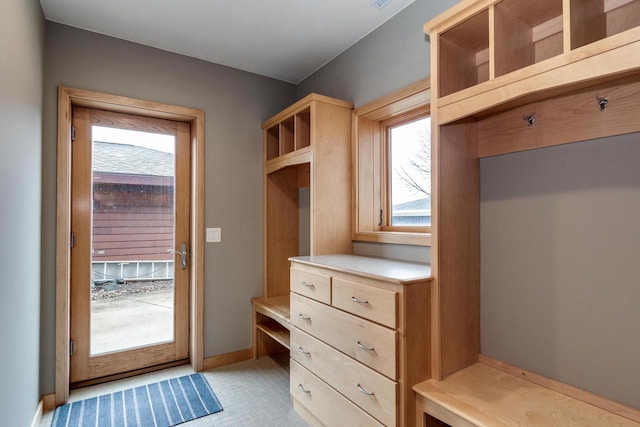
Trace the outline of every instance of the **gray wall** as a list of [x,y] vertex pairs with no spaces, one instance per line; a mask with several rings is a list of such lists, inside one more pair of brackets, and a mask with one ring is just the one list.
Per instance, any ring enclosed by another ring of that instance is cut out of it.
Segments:
[[[416,0],[416,1],[312,75],[298,85],[298,97],[301,98],[311,92],[315,92],[353,102],[356,107],[365,104],[426,77],[430,74],[429,44],[423,32],[424,23],[457,3],[453,0],[439,1]],[[430,248],[414,246],[354,242],[354,252],[361,255],[376,256],[422,262],[430,262]]]
[[262,295],[262,165],[261,122],[295,101],[295,86],[290,84],[167,52],[53,23],[47,22],[46,66],[44,95],[43,198],[44,219],[43,272],[43,353],[42,392],[51,394],[54,390],[55,240],[56,114],[56,92],[58,84],[201,109],[205,112],[205,226],[222,228],[222,242],[205,244],[204,356],[208,357],[251,347],[251,320],[250,297]]
[[0,417],[2,425],[25,426],[30,424],[39,400],[40,274],[41,198],[42,94],[44,31],[44,21],[38,0],[8,0],[3,2],[0,17],[0,111],[2,122],[0,129],[0,142],[2,153],[0,158],[0,234],[2,241],[0,248],[0,269],[3,273],[0,288],[0,336],[4,349],[0,354]]
[[640,409],[640,308],[640,229],[638,218],[640,211],[640,133],[485,159],[481,162],[481,327],[483,353]]
[[430,72],[429,44],[423,32],[424,23],[459,2],[452,0],[433,1],[429,0],[416,0],[416,1],[312,75],[298,85],[298,97],[302,97],[313,91],[353,102],[357,107],[429,76]]

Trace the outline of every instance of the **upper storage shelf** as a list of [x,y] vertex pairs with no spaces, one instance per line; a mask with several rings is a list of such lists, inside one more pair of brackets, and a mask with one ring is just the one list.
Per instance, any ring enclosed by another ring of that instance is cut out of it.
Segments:
[[353,105],[347,102],[317,94],[310,94],[263,123],[265,155],[265,167],[268,173],[288,166],[297,165],[309,162],[311,158],[312,132],[316,106],[318,102],[352,109]]
[[267,139],[266,143],[267,151],[267,161],[272,160],[285,155],[309,146],[310,142],[310,108],[308,107],[303,110],[283,119],[282,121],[273,125],[266,130]]
[[[640,0],[465,0],[433,20],[426,23],[424,29],[438,49],[431,49],[438,56],[431,62],[438,65],[431,73],[432,81],[440,82],[432,90],[438,109],[438,124],[444,124],[525,97],[529,94],[606,76],[631,72],[640,68]],[[616,59],[609,62],[607,53],[616,50]]]

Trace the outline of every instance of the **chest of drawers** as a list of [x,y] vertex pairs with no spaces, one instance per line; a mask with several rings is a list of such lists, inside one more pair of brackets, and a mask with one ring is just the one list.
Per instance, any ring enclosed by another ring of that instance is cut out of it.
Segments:
[[350,255],[324,255],[319,256],[291,258],[290,313],[291,394],[295,409],[312,425],[413,426],[415,421],[415,405],[411,386],[430,377],[430,269],[427,265]]

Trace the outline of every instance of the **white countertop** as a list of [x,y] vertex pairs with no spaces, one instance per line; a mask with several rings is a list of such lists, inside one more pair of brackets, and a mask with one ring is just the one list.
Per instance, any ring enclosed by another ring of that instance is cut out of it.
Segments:
[[390,259],[344,254],[338,254],[334,255],[323,255],[292,257],[288,260],[295,262],[327,268],[381,280],[394,282],[400,284],[408,284],[432,280],[431,265]]

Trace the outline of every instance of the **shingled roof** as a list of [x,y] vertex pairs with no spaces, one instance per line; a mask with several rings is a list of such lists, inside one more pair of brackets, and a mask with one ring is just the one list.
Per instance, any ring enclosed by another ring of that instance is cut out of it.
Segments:
[[416,200],[411,201],[397,204],[393,206],[394,210],[402,211],[405,210],[418,210],[431,209],[431,200],[429,196]]
[[93,171],[98,172],[128,175],[137,175],[170,177],[174,176],[174,154],[133,145],[94,141],[93,148]]

